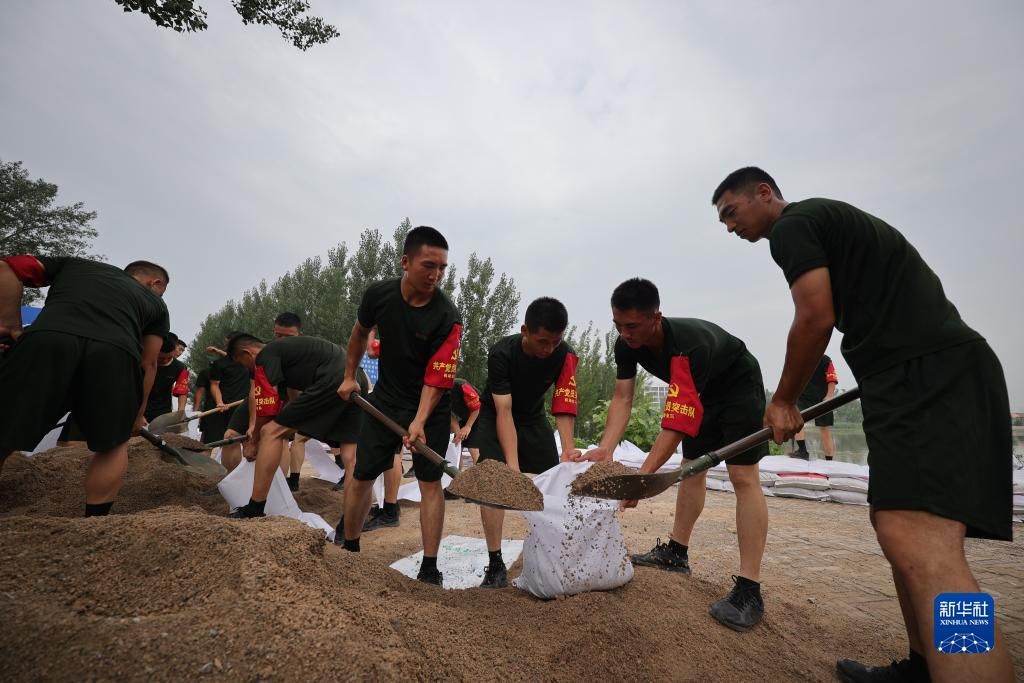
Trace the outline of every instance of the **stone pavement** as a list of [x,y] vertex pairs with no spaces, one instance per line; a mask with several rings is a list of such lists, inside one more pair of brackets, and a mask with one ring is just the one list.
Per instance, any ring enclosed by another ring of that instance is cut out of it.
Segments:
[[[762,582],[768,611],[772,600],[804,601],[826,609],[868,618],[877,626],[880,638],[889,638],[905,647],[905,634],[889,566],[875,540],[866,507],[768,496],[769,532],[762,572]],[[1024,665],[1024,525],[1015,524],[1013,543],[967,539],[967,555],[982,590],[993,594],[999,623],[1018,668]],[[735,573],[739,566],[735,534],[735,497],[731,493],[707,491],[706,508],[698,522],[690,546],[691,565],[696,576]],[[659,536],[664,542],[669,536],[677,489],[673,488],[650,501],[641,501],[639,508],[620,515],[631,552],[648,550]]]

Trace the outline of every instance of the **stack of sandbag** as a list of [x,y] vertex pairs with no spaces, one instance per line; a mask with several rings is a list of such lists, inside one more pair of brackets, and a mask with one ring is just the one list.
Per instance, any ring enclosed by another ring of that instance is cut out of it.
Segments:
[[829,500],[829,479],[826,475],[809,472],[802,473],[780,473],[773,489],[774,496],[798,498],[809,500],[824,501]]
[[1024,469],[1018,469],[1013,471],[1013,515],[1014,521],[1020,522],[1024,522]]
[[831,502],[868,506],[867,500],[869,477],[869,470],[867,466],[835,461],[816,461],[811,464],[810,471],[826,475],[829,480],[829,495]]
[[[613,460],[629,467],[638,468],[642,466],[648,454],[637,446],[627,440],[620,443],[616,448],[613,454]],[[681,452],[676,452],[671,455],[657,472],[663,472],[671,470],[677,470],[682,466],[683,456]]]
[[569,495],[569,487],[573,480],[592,466],[589,462],[564,462],[534,478],[534,483],[544,496],[544,510],[539,512],[524,512],[529,529],[523,548],[523,571],[513,582],[514,586],[529,592],[536,597],[548,599],[596,590],[609,590],[623,585],[633,578],[633,568],[626,549],[623,533],[616,517],[619,502]]

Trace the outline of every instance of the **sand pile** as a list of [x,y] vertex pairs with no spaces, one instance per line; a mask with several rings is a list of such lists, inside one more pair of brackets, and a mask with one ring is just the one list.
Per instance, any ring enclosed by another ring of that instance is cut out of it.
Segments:
[[448,487],[449,493],[476,501],[497,504],[516,510],[533,511],[541,511],[544,505],[543,496],[528,477],[509,468],[505,463],[494,460],[483,460],[459,475]]
[[709,604],[725,592],[727,579],[712,582],[653,570],[641,571],[626,589],[549,601],[535,600],[517,589],[445,591],[406,579],[372,556],[348,553],[326,544],[322,534],[287,518],[233,521],[193,509],[169,508],[106,518],[10,517],[0,519],[0,541],[7,557],[0,565],[0,665],[7,680],[189,680],[205,674],[224,680],[562,680],[764,680],[824,679],[835,664],[824,649],[807,644],[835,642],[851,633],[850,625],[771,595],[766,622],[751,634],[737,634],[715,625],[706,614]]
[[[83,515],[85,503],[84,482],[87,466],[93,454],[85,447],[56,448],[30,457],[14,454],[7,459],[0,474],[0,515],[47,515],[77,517]],[[199,506],[211,513],[222,514],[227,513],[227,505],[220,496],[202,497],[199,492],[214,487],[217,480],[177,464],[166,462],[160,451],[139,437],[129,441],[129,465],[125,483],[112,509],[112,514],[126,514],[168,505]]]
[[594,493],[609,494],[615,494],[615,488],[612,483],[616,477],[623,475],[634,475],[639,473],[638,469],[631,468],[614,461],[596,463],[574,479],[571,485],[571,493],[576,496],[585,495],[585,491]]
[[293,493],[294,499],[301,510],[305,512],[311,512],[319,515],[332,524],[341,518],[343,507],[343,491],[333,491],[333,483],[315,478],[302,478],[299,490]]

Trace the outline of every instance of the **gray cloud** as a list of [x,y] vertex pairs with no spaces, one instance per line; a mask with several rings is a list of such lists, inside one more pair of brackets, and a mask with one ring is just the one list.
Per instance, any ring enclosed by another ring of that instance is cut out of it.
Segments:
[[[174,280],[167,296],[176,331],[188,338],[204,316],[263,277],[273,279],[303,259],[345,240],[352,244],[365,226],[389,229],[407,215],[447,233],[456,265],[475,250],[515,277],[526,301],[545,293],[563,298],[575,320],[609,327],[608,294],[621,279],[640,273],[661,285],[666,313],[712,319],[744,339],[760,359],[770,388],[778,379],[791,312],[788,290],[765,245],[748,245],[724,233],[708,200],[713,187],[732,168],[756,162],[774,174],[788,197],[827,196],[848,201],[888,220],[910,238],[937,272],[967,321],[988,337],[1005,365],[1013,404],[1024,410],[1024,337],[1015,267],[1024,249],[1020,220],[1009,207],[1024,176],[1019,112],[1023,103],[1021,30],[1024,12],[1019,2],[963,3],[605,3],[313,3],[343,34],[331,44],[301,54],[268,29],[242,26],[226,2],[207,0],[211,30],[191,36],[164,31],[105,2],[5,3],[0,26],[1,157],[23,160],[31,171],[61,185],[62,201],[82,201],[100,213],[98,249],[117,263],[144,256],[167,264]],[[829,350],[838,359],[838,334]]]

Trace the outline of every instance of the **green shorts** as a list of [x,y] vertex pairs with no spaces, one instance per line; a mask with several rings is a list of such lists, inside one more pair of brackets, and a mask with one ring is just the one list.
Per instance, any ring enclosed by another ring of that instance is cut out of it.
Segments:
[[[766,406],[766,397],[760,368],[755,358],[748,351],[722,376],[717,379],[716,386],[710,388],[701,396],[705,411],[697,437],[684,436],[682,442],[684,458],[690,460],[723,447],[761,430]],[[755,465],[770,452],[767,442],[729,459],[727,465]]]
[[[402,439],[375,418],[366,415],[359,434],[356,456],[355,478],[362,481],[373,481],[380,475],[394,466],[394,455],[401,450]],[[450,438],[450,411],[446,408],[434,412],[428,419],[425,426],[426,444],[444,458]],[[415,416],[418,406],[396,406],[380,399],[373,392],[365,398],[373,405],[406,429]],[[443,469],[415,451],[412,456],[414,471],[417,479],[426,482],[439,481],[443,474]]]
[[[545,415],[541,415],[524,418],[513,416],[517,437],[517,452],[520,472],[538,474],[550,469],[558,464],[559,458],[554,438],[554,432]],[[498,438],[496,412],[488,405],[484,405],[474,426],[471,437],[476,445],[472,446],[480,449],[480,460],[495,460],[506,463],[506,458]]]
[[997,357],[985,341],[974,341],[910,360],[861,380],[861,397],[870,471],[868,501],[875,510],[921,510],[964,523],[967,536],[1012,541],[1012,433],[1005,377]]
[[342,379],[331,378],[313,384],[295,398],[288,401],[274,419],[277,423],[294,430],[300,434],[331,444],[349,444],[357,442],[363,419],[363,410],[354,403],[342,400],[336,391]]
[[141,405],[143,378],[140,362],[129,353],[111,344],[60,332],[42,330],[26,332],[0,365],[0,416],[0,452],[11,450],[31,451],[69,410],[89,448],[95,452],[105,452],[123,444],[130,438],[132,427]]
[[225,432],[232,429],[236,434],[241,435],[246,434],[249,424],[249,405],[247,400],[240,405],[223,414],[226,422]]

